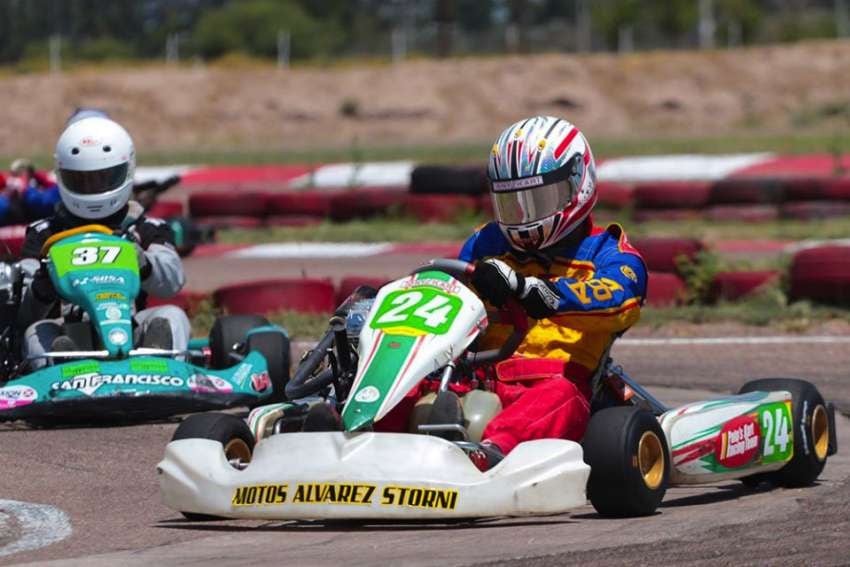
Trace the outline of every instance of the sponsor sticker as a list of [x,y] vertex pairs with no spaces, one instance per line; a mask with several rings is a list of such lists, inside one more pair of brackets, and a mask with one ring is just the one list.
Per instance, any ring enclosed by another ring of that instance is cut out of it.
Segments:
[[380,392],[377,387],[369,385],[359,390],[355,396],[355,401],[363,403],[371,403],[377,401],[380,397]]
[[84,361],[82,362],[72,363],[61,366],[61,371],[63,378],[94,374],[98,374],[100,371],[100,364],[96,361]]
[[237,369],[234,373],[232,379],[242,388],[244,381],[248,378],[253,366],[247,363],[242,363]]
[[72,288],[89,284],[104,285],[114,284],[119,285],[125,285],[125,280],[123,276],[118,276],[110,274],[104,274],[100,275],[87,276],[80,278],[76,278],[71,281]]
[[88,395],[91,395],[104,385],[181,387],[185,383],[181,377],[156,374],[120,374],[108,375],[92,373],[91,374],[76,376],[63,381],[55,382],[51,385],[51,390],[68,391],[78,391]]
[[751,415],[744,415],[731,420],[724,425],[717,439],[716,456],[718,463],[727,468],[738,468],[746,465],[752,461],[759,452],[761,434],[758,421]]
[[0,410],[11,409],[17,407],[24,406],[33,403],[37,397],[37,392],[29,386],[17,385],[0,388]]
[[167,361],[160,359],[149,359],[129,358],[129,366],[132,371],[140,373],[163,374],[167,373],[169,368]]
[[626,277],[637,284],[638,279],[636,274],[631,267],[623,264],[620,268],[621,273]]
[[521,189],[525,189],[538,186],[543,185],[543,180],[542,176],[535,176],[533,177],[523,178],[514,180],[502,181],[494,181],[492,184],[492,188],[494,192],[512,191]]
[[200,374],[193,374],[188,380],[187,384],[190,389],[195,392],[206,393],[227,393],[232,392],[233,388],[228,382],[216,376]]
[[322,483],[296,483],[295,489],[291,491],[289,483],[259,484],[236,487],[230,500],[233,507],[296,504],[317,504],[370,506],[375,504],[385,507],[405,507],[452,510],[456,509],[458,501],[458,491],[454,489],[446,489],[399,485],[388,485],[379,491],[377,485],[369,483],[352,483],[344,482]]
[[267,371],[264,371],[259,373],[255,373],[251,375],[251,385],[254,390],[258,392],[262,392],[266,390],[271,387],[271,382],[269,374]]
[[108,337],[111,343],[117,345],[123,345],[127,343],[128,339],[128,335],[124,330],[120,329],[114,329],[108,333]]
[[117,307],[111,306],[106,308],[105,313],[106,319],[112,321],[116,321],[120,320],[122,315],[121,310]]
[[95,294],[95,300],[100,301],[112,300],[119,301],[127,301],[127,297],[125,294],[117,292],[102,292]]

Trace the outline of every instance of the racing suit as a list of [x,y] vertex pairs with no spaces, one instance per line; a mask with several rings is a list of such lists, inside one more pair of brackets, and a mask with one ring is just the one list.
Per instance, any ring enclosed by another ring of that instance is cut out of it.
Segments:
[[[526,254],[512,248],[496,223],[490,222],[470,237],[461,250],[459,259],[470,262],[499,258],[522,276],[540,278],[546,300],[530,310],[538,310],[546,302],[545,315],[529,319],[529,332],[512,358],[497,365],[495,390],[504,408],[488,425],[483,433],[483,439],[495,444],[506,454],[523,441],[546,438],[561,438],[579,441],[583,437],[590,415],[591,378],[614,339],[638,320],[642,303],[646,295],[647,272],[640,254],[630,245],[621,226],[594,227],[589,220],[576,230],[577,235],[542,251]],[[506,340],[511,328],[492,317],[490,326],[482,340],[482,349],[496,348]],[[521,302],[529,312],[527,301],[535,301],[532,296]]]
[[[51,348],[53,340],[61,334],[61,319],[54,319],[59,316],[58,306],[50,307],[54,303],[55,293],[43,269],[39,270],[42,245],[53,235],[66,230],[88,224],[100,224],[115,230],[127,228],[138,244],[145,251],[145,261],[140,264],[141,291],[137,299],[135,319],[142,337],[153,318],[162,318],[168,321],[171,330],[172,346],[176,351],[187,349],[191,328],[187,316],[180,308],[171,305],[144,309],[147,295],[166,298],[176,295],[185,283],[182,263],[174,247],[174,237],[168,225],[161,220],[144,216],[142,207],[131,200],[124,208],[107,218],[94,220],[74,216],[64,206],[60,205],[55,216],[29,224],[22,250],[22,268],[33,277],[25,295],[18,326],[26,329],[24,336],[24,356],[48,352]],[[44,285],[50,287],[45,292]]]

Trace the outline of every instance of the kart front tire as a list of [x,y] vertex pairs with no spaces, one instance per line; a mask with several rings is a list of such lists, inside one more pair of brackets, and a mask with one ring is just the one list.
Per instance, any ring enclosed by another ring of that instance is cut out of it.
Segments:
[[793,457],[783,468],[776,472],[760,474],[755,478],[743,481],[749,486],[753,486],[764,480],[783,487],[799,487],[811,485],[819,476],[825,465],[829,448],[830,426],[826,404],[816,387],[808,381],[791,378],[769,378],[749,381],[740,388],[739,394],[757,391],[787,391],[792,394]]
[[244,342],[248,331],[254,328],[269,325],[267,319],[258,315],[229,315],[217,318],[211,329],[209,337],[209,343],[211,351],[211,366],[215,369],[223,369],[233,365],[233,361],[228,355],[234,351],[233,346]]
[[664,497],[669,479],[670,458],[664,433],[655,417],[648,411],[634,407],[614,407],[601,410],[593,414],[582,443],[585,461],[591,468],[587,489],[588,498],[599,514],[608,517],[632,517],[649,515],[655,512]]
[[[230,414],[214,413],[208,413],[191,415],[181,422],[172,437],[172,441],[187,439],[207,439],[220,442],[227,461],[237,468],[236,461],[245,464],[250,463],[255,445],[255,439],[249,427],[242,419]],[[225,519],[217,516],[181,511],[182,515],[189,521],[207,521]]]

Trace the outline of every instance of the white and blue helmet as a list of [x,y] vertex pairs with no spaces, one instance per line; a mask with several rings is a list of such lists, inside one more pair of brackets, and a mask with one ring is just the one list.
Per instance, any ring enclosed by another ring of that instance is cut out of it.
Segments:
[[496,219],[504,234],[515,248],[526,251],[546,248],[556,243],[569,234],[585,220],[597,201],[595,164],[590,147],[582,133],[568,121],[550,116],[537,116],[516,122],[503,131],[492,148],[488,171]]

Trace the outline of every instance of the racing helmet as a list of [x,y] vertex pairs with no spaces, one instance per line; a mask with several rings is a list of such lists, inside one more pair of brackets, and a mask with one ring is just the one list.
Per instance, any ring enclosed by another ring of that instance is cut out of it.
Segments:
[[556,243],[572,232],[587,218],[597,201],[595,164],[590,147],[582,133],[568,121],[551,116],[535,116],[515,123],[502,132],[493,147],[489,161],[488,174],[496,219],[503,233],[514,248],[524,251],[543,249]]
[[69,123],[60,136],[55,149],[55,164],[60,196],[65,207],[74,215],[88,219],[103,219],[119,211],[128,201],[132,192],[135,164],[135,152],[133,142],[127,131],[117,123],[103,116],[90,116]]

